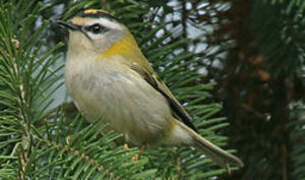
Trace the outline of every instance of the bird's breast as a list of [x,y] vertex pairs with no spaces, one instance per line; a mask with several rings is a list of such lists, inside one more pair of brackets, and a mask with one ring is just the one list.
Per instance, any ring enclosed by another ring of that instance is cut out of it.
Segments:
[[104,122],[108,122],[116,130],[126,135],[128,139],[135,143],[143,143],[155,141],[166,132],[170,125],[171,112],[169,106],[165,97],[144,80],[142,77],[132,70],[120,63],[103,61],[105,62],[97,62],[91,65],[85,65],[76,72],[67,72],[66,79],[68,85],[68,89],[74,100],[87,119],[91,121],[100,119]]

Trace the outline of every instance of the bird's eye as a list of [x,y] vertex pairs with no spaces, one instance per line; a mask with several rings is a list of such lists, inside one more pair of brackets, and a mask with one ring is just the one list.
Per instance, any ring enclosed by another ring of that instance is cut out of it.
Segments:
[[104,27],[103,27],[99,24],[95,24],[90,26],[89,26],[85,28],[86,30],[91,32],[95,34],[101,33],[104,29]]

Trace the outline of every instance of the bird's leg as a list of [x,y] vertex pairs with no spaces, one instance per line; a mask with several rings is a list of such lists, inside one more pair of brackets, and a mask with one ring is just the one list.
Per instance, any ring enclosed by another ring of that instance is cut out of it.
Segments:
[[226,167],[225,167],[228,174],[231,175],[231,169],[229,164],[226,164]]
[[128,144],[124,144],[124,148],[128,153],[129,151],[129,149]]
[[140,148],[139,154],[138,152],[135,156],[133,156],[131,160],[134,161],[138,161],[140,158],[140,156],[143,152],[145,148],[145,145],[141,145]]
[[[145,145],[141,145],[140,148],[140,149],[139,153],[138,153],[131,158],[132,161],[138,161],[140,158],[140,156],[144,150]],[[124,144],[124,148],[128,153],[130,151],[128,145],[129,144]]]

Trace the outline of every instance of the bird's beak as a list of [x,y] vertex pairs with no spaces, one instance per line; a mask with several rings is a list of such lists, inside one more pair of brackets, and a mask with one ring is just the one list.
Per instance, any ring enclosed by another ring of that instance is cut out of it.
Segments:
[[63,27],[68,28],[70,30],[80,30],[80,27],[74,24],[60,20],[57,20],[56,23]]

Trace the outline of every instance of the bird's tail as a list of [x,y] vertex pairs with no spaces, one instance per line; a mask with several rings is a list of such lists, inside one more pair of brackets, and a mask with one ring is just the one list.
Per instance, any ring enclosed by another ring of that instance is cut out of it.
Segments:
[[206,139],[202,137],[193,130],[188,127],[181,122],[179,121],[177,121],[179,126],[183,129],[188,132],[188,133],[191,137],[193,141],[193,144],[202,151],[206,155],[216,162],[219,165],[225,168],[230,172],[229,165],[231,164],[236,165],[240,167],[243,167],[244,165],[242,161],[237,157],[225,151],[219,147],[213,144]]

